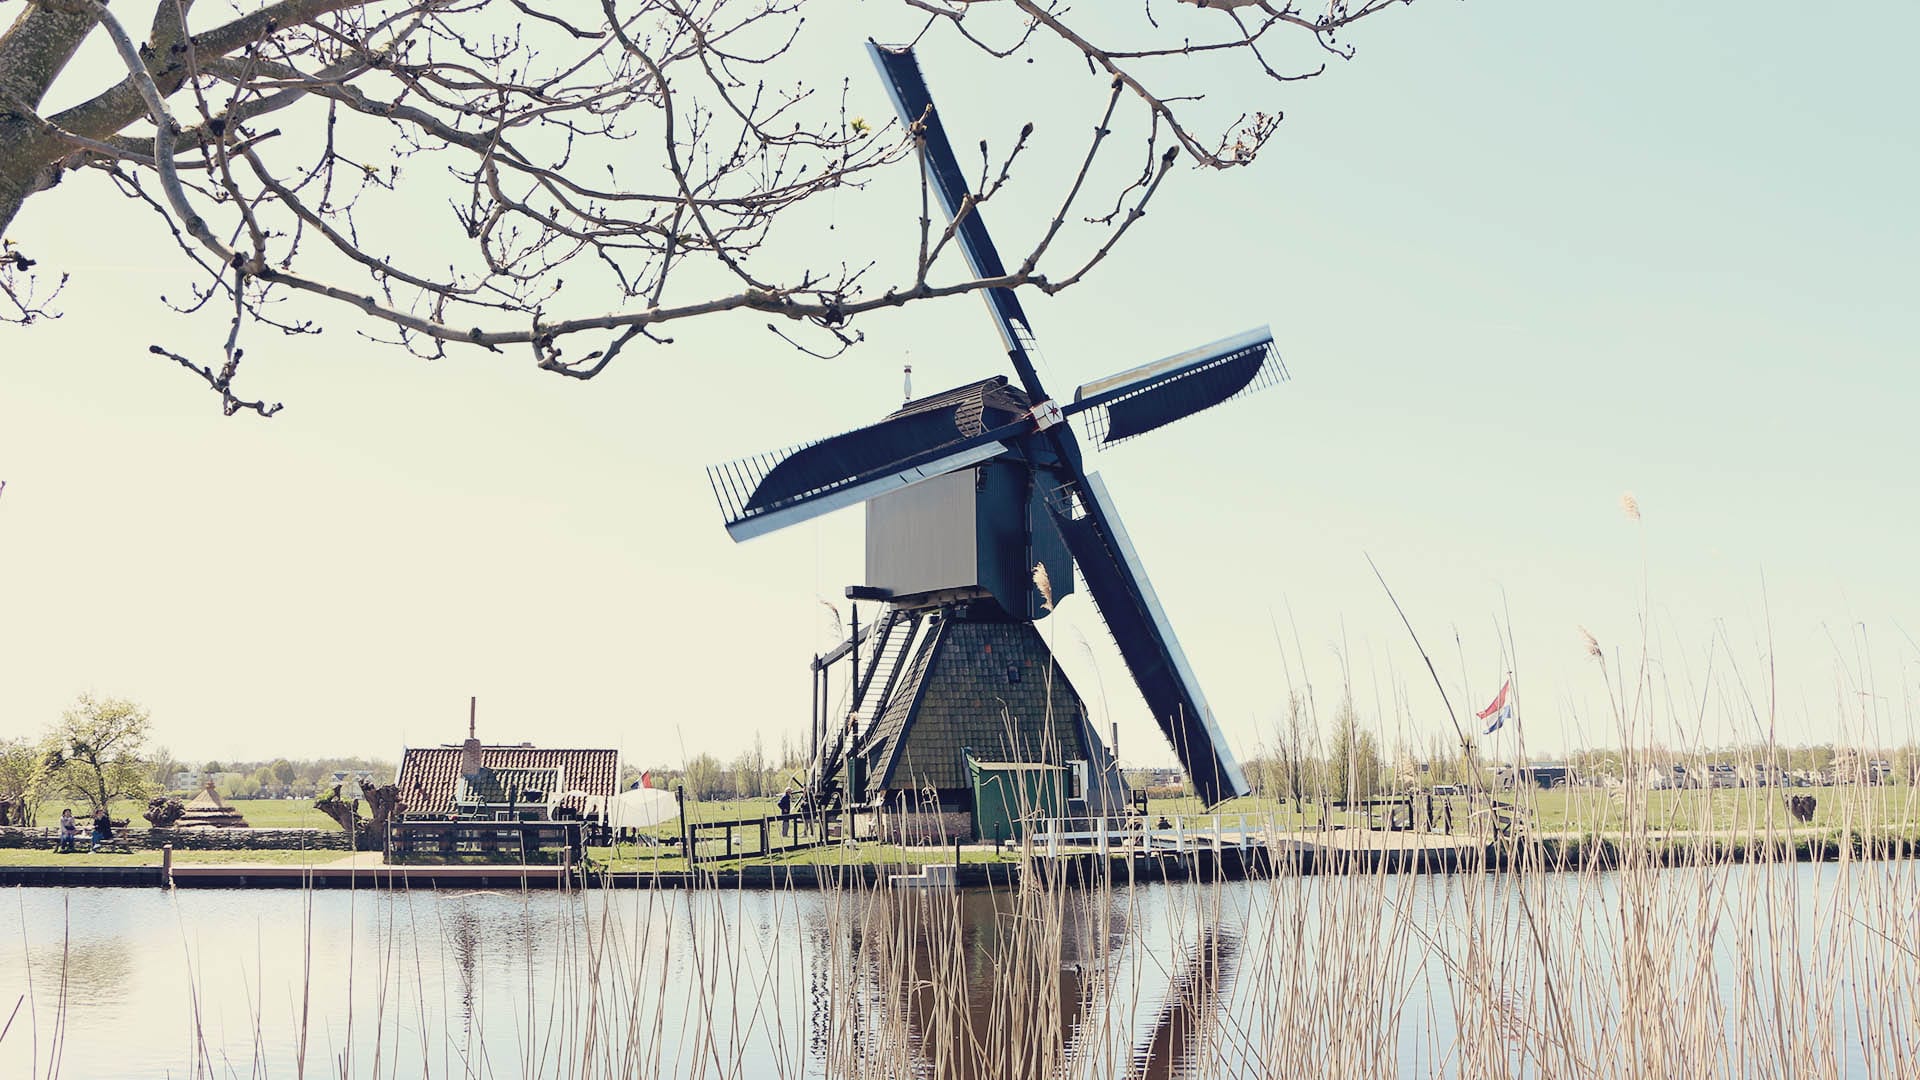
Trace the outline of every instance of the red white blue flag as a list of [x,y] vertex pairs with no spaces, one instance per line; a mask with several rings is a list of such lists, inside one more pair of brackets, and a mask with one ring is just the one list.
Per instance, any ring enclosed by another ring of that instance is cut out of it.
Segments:
[[1513,705],[1509,699],[1511,684],[1510,677],[1502,686],[1496,698],[1484,709],[1477,714],[1479,719],[1483,721],[1492,720],[1485,729],[1484,734],[1491,734],[1498,730],[1515,715]]

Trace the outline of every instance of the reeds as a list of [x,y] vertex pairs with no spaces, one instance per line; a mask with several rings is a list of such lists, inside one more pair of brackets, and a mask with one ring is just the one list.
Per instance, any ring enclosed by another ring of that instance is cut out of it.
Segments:
[[[1112,859],[1084,849],[1043,868],[1038,860],[1010,886],[950,891],[901,890],[865,873],[829,874],[827,888],[747,891],[701,876],[692,888],[606,888],[485,895],[423,892],[181,894],[126,893],[124,903],[169,914],[185,959],[159,980],[173,992],[104,1023],[91,1002],[103,985],[68,946],[102,933],[98,920],[69,927],[63,893],[19,890],[19,937],[0,945],[0,1009],[24,995],[0,1041],[0,1076],[156,1077],[901,1078],[1325,1077],[1792,1078],[1920,1075],[1920,817],[1920,787],[1856,784],[1800,790],[1763,786],[1672,792],[1652,783],[1673,754],[1653,739],[1716,699],[1773,727],[1739,687],[1721,682],[1675,696],[1643,664],[1612,671],[1598,642],[1582,629],[1581,644],[1606,679],[1618,768],[1609,787],[1513,792],[1520,829],[1496,831],[1485,796],[1457,806],[1458,835],[1409,837],[1270,813],[1248,877],[1225,881],[1210,852],[1154,853],[1122,843]],[[1736,767],[1760,778],[1782,751],[1763,741]],[[1811,822],[1794,821],[1783,796],[1809,791],[1820,803]],[[1419,872],[1414,850],[1442,857],[1443,872]],[[146,920],[139,933],[164,939],[168,920]],[[234,950],[249,928],[258,944],[250,959]]]
[[[1915,863],[1866,857],[1912,818],[1888,821],[1880,788],[1824,788],[1836,827],[1790,828],[1773,788],[1726,791],[1738,809],[1729,828],[1720,799],[1695,799],[1695,821],[1628,813],[1626,830],[1594,828],[1586,856],[1560,859],[1573,837],[1525,837],[1462,845],[1453,873],[1402,873],[1379,852],[1396,837],[1343,828],[1273,837],[1271,870],[1244,879],[1169,883],[1132,883],[1124,860],[1074,880],[1034,873],[1013,888],[932,892],[897,890],[851,875],[826,890],[635,889],[483,896],[424,893],[252,893],[254,910],[285,912],[248,959],[233,954],[234,927],[209,926],[204,895],[170,896],[189,946],[179,1000],[155,1004],[154,1024],[178,1026],[164,1045],[187,1047],[171,1076],[501,1077],[1266,1077],[1739,1077],[1908,1076],[1920,1069],[1920,945]],[[23,933],[41,1003],[0,1041],[0,1063],[33,1077],[161,1074],[99,1071],[106,1031],[89,1020],[84,973],[69,972],[61,923],[27,921]]]

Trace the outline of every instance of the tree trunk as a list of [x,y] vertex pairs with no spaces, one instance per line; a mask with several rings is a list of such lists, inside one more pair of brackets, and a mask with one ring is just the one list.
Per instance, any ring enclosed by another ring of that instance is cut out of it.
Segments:
[[56,182],[59,172],[48,164],[59,157],[61,146],[32,115],[18,111],[38,109],[49,87],[71,60],[79,46],[96,24],[93,14],[75,6],[30,1],[0,38],[0,234],[6,231],[28,196]]

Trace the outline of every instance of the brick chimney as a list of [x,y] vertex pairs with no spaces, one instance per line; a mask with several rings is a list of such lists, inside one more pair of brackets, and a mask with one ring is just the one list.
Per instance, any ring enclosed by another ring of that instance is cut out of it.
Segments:
[[481,742],[477,738],[476,726],[477,706],[477,696],[470,698],[469,735],[462,745],[461,762],[461,776],[472,777],[478,772],[482,764]]

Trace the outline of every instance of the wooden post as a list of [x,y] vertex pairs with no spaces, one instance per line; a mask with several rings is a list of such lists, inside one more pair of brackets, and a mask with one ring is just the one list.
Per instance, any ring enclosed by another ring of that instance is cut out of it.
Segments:
[[694,864],[694,856],[689,837],[689,823],[686,811],[685,786],[683,782],[675,787],[675,792],[679,814],[683,856],[687,861],[690,870]]
[[161,847],[161,882],[163,887],[171,888],[173,884],[171,873],[173,848],[170,842]]
[[849,657],[851,676],[849,698],[855,701],[856,706],[863,704],[856,699],[860,689],[859,648],[858,602],[850,600],[851,630]]
[[760,850],[763,857],[771,854],[769,839],[769,820],[763,815],[760,824]]

